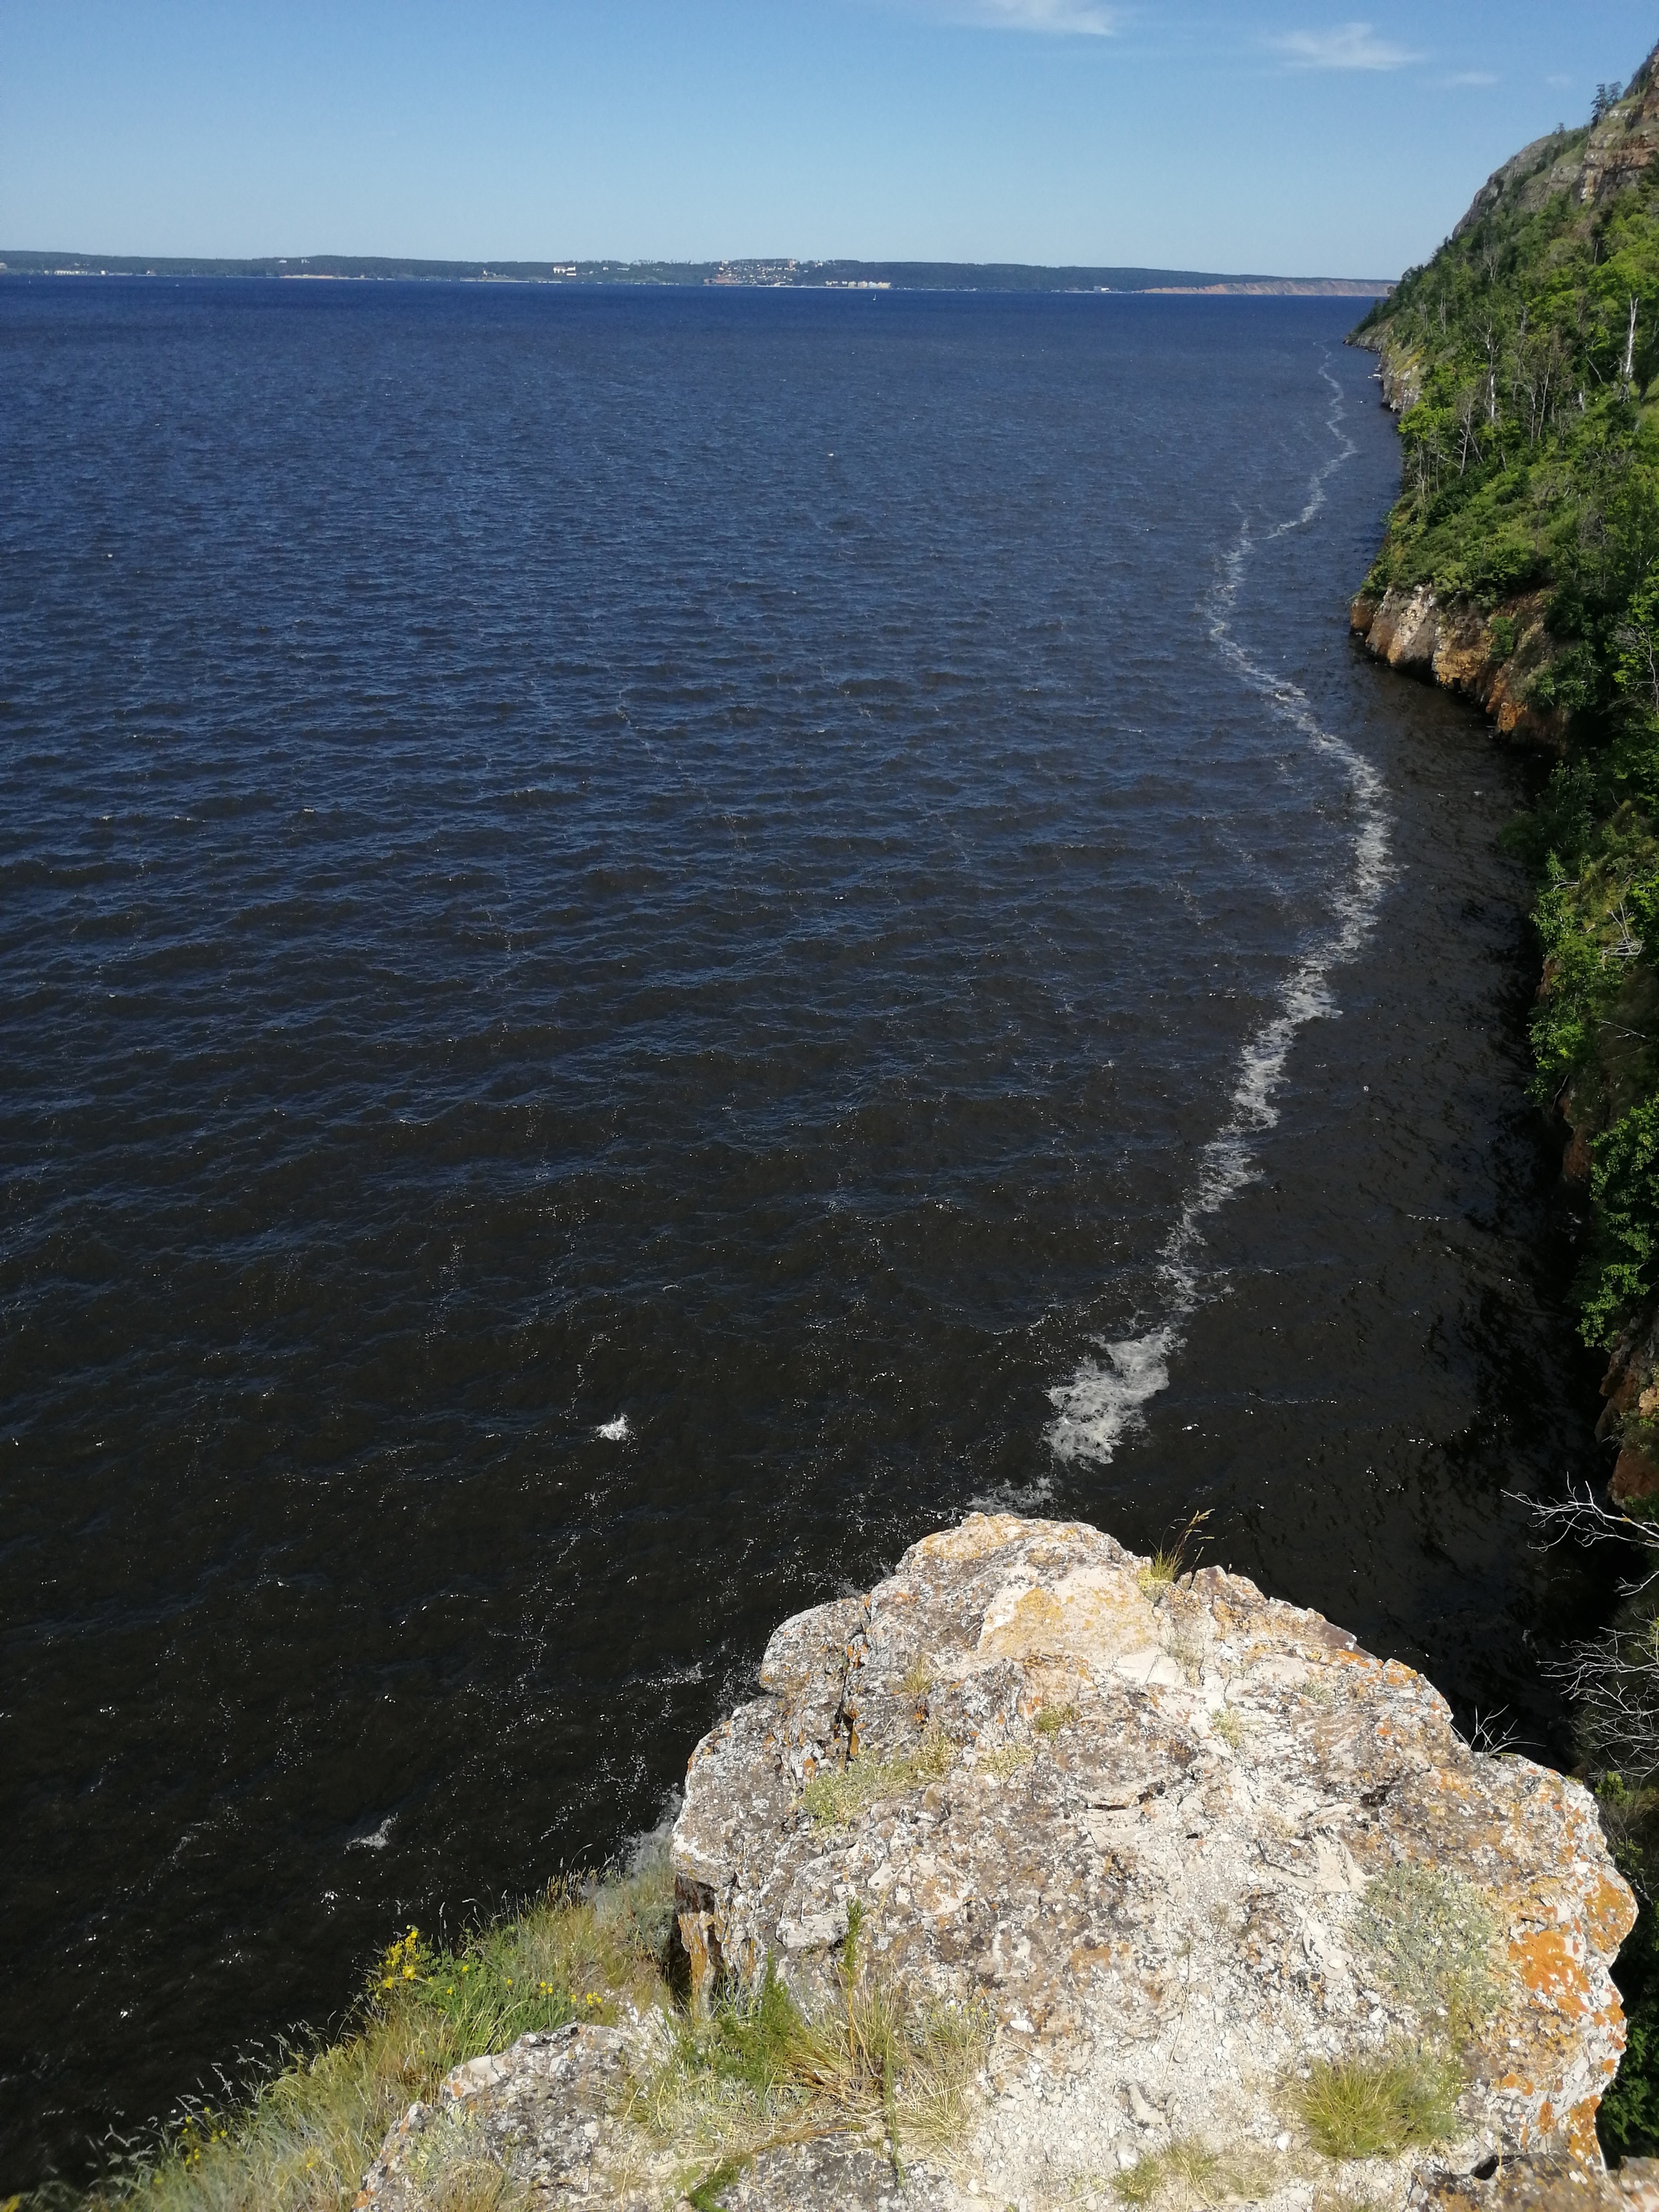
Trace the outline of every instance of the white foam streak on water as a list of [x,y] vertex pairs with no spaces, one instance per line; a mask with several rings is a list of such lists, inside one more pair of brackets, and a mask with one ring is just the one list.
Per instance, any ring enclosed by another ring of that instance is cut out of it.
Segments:
[[[1141,1419],[1144,1405],[1169,1386],[1170,1362],[1184,1344],[1186,1326],[1205,1296],[1204,1223],[1258,1175],[1254,1140],[1275,1125],[1291,1048],[1306,1023],[1340,1012],[1328,981],[1334,969],[1357,957],[1370,932],[1390,870],[1385,784],[1373,765],[1344,740],[1322,726],[1301,688],[1263,668],[1232,635],[1231,624],[1244,570],[1254,547],[1247,520],[1225,558],[1208,607],[1211,641],[1243,680],[1304,738],[1311,751],[1339,763],[1347,781],[1355,817],[1349,872],[1334,894],[1333,928],[1305,951],[1280,988],[1277,1012],[1244,1045],[1224,1125],[1203,1150],[1194,1183],[1158,1256],[1165,1310],[1154,1326],[1139,1335],[1102,1343],[1067,1382],[1049,1392],[1057,1413],[1048,1438],[1060,1458],[1109,1462],[1125,1431]],[[1309,525],[1325,504],[1327,479],[1358,450],[1342,428],[1346,410],[1340,386],[1328,367],[1321,370],[1336,397],[1327,425],[1340,447],[1316,474],[1302,512],[1267,532],[1268,542]]]

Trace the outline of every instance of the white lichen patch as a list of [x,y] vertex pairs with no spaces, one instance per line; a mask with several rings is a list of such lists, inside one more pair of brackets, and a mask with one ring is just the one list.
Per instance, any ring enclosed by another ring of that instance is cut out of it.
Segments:
[[1087,1526],[979,1515],[913,1547],[888,1582],[782,1624],[762,1662],[763,1695],[722,1722],[694,1753],[672,1847],[678,1924],[690,1977],[682,2008],[525,2037],[501,2057],[469,2062],[395,2129],[359,2203],[379,2212],[513,2212],[580,2205],[680,2212],[1186,2212],[1235,2203],[1305,2212],[1523,2212],[1563,2160],[1578,2205],[1607,2212],[1593,2118],[1624,2039],[1609,1965],[1634,1913],[1583,1789],[1522,1759],[1486,1757],[1463,1742],[1429,1683],[1235,1576],[1139,1559]]
[[[1346,1633],[1216,1569],[1165,1581],[1097,1530],[981,1515],[915,1547],[874,1592],[784,1624],[762,1677],[780,1686],[717,1729],[693,1759],[674,1846],[681,1929],[699,1987],[753,1981],[773,1959],[808,2012],[832,1991],[836,1916],[860,1904],[882,1970],[920,1998],[986,2003],[994,2026],[963,2182],[980,2203],[1261,2202],[1299,2212],[1353,2191],[1384,2212],[1437,2164],[1547,2147],[1595,2157],[1593,2113],[1623,2039],[1607,1966],[1633,1911],[1582,1788],[1524,1760],[1485,1759],[1462,1742],[1437,1692],[1411,1670],[1365,1655]],[[925,1740],[956,1750],[896,1788]],[[832,1827],[813,1814],[831,1796],[844,1815]]]

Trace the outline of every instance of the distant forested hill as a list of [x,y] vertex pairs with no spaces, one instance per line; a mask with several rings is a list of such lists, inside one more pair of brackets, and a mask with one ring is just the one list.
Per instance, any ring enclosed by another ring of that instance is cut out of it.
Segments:
[[1287,277],[1159,269],[775,258],[688,263],[603,260],[465,262],[326,255],[252,258],[141,257],[15,249],[0,252],[0,271],[14,274],[480,281],[556,283],[1022,291],[1210,291],[1273,295],[1376,296],[1389,289],[1385,280]]

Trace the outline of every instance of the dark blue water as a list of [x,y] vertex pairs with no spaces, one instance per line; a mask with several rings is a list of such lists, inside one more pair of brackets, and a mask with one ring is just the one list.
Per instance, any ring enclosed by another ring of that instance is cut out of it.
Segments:
[[1584,1455],[1583,1382],[1561,1310],[1549,1164],[1524,1104],[1525,888],[1492,842],[1520,787],[1474,718],[1358,657],[1344,616],[1398,477],[1396,442],[1336,301],[584,293],[478,287],[8,282],[0,286],[0,906],[4,1883],[0,2183],[75,2167],[89,2131],[152,2112],[258,2034],[334,2014],[394,1921],[489,1906],[650,1824],[781,1614],[872,1578],[918,1533],[988,1499],[1090,1517],[1139,1545],[1207,1504],[1216,1555],[1428,1668],[1465,1714],[1507,1705],[1537,1741],[1554,1724],[1535,1656],[1565,1607],[1504,1492],[1555,1489]]

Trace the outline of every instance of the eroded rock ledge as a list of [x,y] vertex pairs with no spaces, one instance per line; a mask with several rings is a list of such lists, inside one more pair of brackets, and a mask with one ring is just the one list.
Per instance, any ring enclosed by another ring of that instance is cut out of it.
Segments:
[[1486,612],[1467,600],[1445,600],[1426,587],[1389,589],[1378,599],[1362,593],[1351,603],[1350,624],[1373,657],[1460,694],[1483,709],[1494,721],[1500,734],[1559,755],[1565,750],[1568,717],[1561,709],[1540,704],[1529,696],[1535,678],[1552,663],[1558,651],[1543,622],[1548,594],[1540,591],[1516,597]]
[[[730,2207],[1111,2205],[1127,2173],[1182,2143],[1248,2160],[1250,2201],[1299,2212],[1322,2203],[1491,2204],[1524,2183],[1530,2202],[1629,2202],[1647,2183],[1602,2177],[1593,2117],[1623,2047],[1623,2019],[1607,1968],[1635,1914],[1584,1789],[1522,1758],[1481,1756],[1455,1733],[1446,1704],[1422,1676],[1363,1652],[1346,1632],[1213,1567],[1174,1583],[1087,1525],[977,1515],[911,1547],[890,1580],[784,1623],[766,1650],[759,1696],[713,1730],[694,1753],[672,1845],[679,1923],[699,1997],[776,1968],[807,2013],[830,2003],[851,1913],[867,1967],[915,2001],[975,2007],[987,2036],[975,2115],[951,2155],[911,2165],[902,2187],[879,2143],[781,2144],[720,2191]],[[1352,2165],[1323,2160],[1296,2113],[1297,2074],[1322,2059],[1425,2048],[1446,2032],[1379,1954],[1369,1903],[1406,1868],[1426,1871],[1491,1913],[1495,1995],[1462,2049],[1462,2087],[1449,2141]],[[468,2069],[453,2086],[535,2203],[673,2203],[672,2160],[618,2144],[629,2124],[618,2086],[662,2030],[570,2029]],[[394,2139],[363,2202],[415,2206]]]

